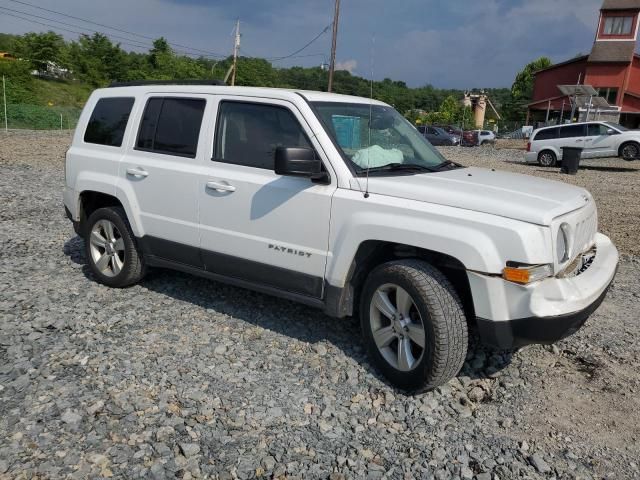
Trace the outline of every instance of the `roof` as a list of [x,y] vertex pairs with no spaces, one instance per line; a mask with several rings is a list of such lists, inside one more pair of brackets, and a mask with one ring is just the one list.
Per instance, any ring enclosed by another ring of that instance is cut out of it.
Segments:
[[557,63],[545,68],[535,71],[534,74],[564,66],[572,63],[576,63],[588,59],[588,55],[582,55],[563,62]]
[[627,10],[640,9],[640,0],[605,0],[601,9],[604,10]]
[[382,106],[387,106],[387,104],[378,100],[361,97],[324,92],[264,87],[225,86],[207,85],[197,85],[154,84],[139,86],[114,86],[96,91],[102,96],[120,96],[126,93],[131,94],[145,94],[149,93],[166,94],[170,93],[195,94],[220,94],[253,97],[258,98],[262,97],[285,100],[295,101],[302,96],[310,102],[329,102],[370,104]]
[[588,60],[590,62],[622,62],[626,63],[631,62],[635,51],[636,40],[629,41],[599,41],[595,42]]

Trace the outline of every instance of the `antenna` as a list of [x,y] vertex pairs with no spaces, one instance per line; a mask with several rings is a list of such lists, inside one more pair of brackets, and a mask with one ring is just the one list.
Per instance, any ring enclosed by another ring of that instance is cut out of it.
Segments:
[[375,33],[372,37],[371,60],[371,67],[370,90],[369,118],[368,127],[368,137],[367,160],[367,165],[366,178],[364,198],[369,198],[369,182],[370,160],[371,134],[372,113],[373,103],[374,63],[375,39]]

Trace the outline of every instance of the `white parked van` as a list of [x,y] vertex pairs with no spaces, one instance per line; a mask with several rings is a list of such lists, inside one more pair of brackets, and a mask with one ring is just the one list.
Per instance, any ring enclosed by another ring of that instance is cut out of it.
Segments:
[[393,383],[404,389],[433,388],[456,375],[466,359],[469,326],[476,326],[483,341],[501,348],[553,342],[577,331],[602,301],[616,273],[618,253],[611,240],[597,231],[597,210],[592,196],[582,188],[512,173],[464,167],[444,159],[405,118],[387,104],[370,99],[317,92],[204,85],[143,85],[97,89],[87,102],[66,157],[65,209],[77,233],[84,238],[87,261],[95,280],[112,287],[125,287],[140,281],[149,267],[171,268],[304,303],[336,317],[359,315],[366,345],[375,364]]
[[537,163],[546,167],[552,167],[562,160],[562,147],[576,147],[583,148],[582,158],[620,157],[629,161],[637,159],[640,155],[640,131],[627,129],[620,125],[612,123],[595,121],[540,128],[534,132],[528,144],[525,159],[527,163]]

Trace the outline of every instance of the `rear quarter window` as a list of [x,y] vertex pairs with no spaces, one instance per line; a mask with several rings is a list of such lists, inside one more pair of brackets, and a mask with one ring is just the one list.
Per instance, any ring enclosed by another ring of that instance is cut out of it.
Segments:
[[121,146],[128,121],[135,99],[128,97],[111,97],[98,100],[90,117],[84,136],[84,142],[89,143],[117,147]]
[[539,131],[536,135],[533,141],[545,140],[556,139],[558,138],[558,131],[557,127],[552,129],[548,129]]

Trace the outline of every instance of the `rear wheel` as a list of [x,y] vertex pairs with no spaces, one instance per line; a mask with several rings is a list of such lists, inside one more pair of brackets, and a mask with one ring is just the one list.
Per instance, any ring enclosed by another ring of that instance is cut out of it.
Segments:
[[541,166],[546,167],[554,167],[557,163],[557,158],[555,154],[551,151],[542,151],[538,156],[538,162]]
[[388,380],[401,389],[410,391],[432,389],[448,381],[458,373],[464,362],[467,350],[468,336],[467,325],[460,301],[454,289],[442,273],[427,263],[419,260],[404,260],[385,263],[371,273],[364,286],[360,309],[363,334],[371,359]]
[[630,142],[622,145],[620,149],[620,155],[624,160],[629,161],[636,160],[640,155],[640,146],[636,143]]
[[105,207],[97,210],[90,215],[85,233],[85,251],[89,266],[96,279],[101,283],[111,287],[125,287],[138,282],[144,275],[144,265],[141,253],[137,249],[134,237],[124,211],[121,207]]

